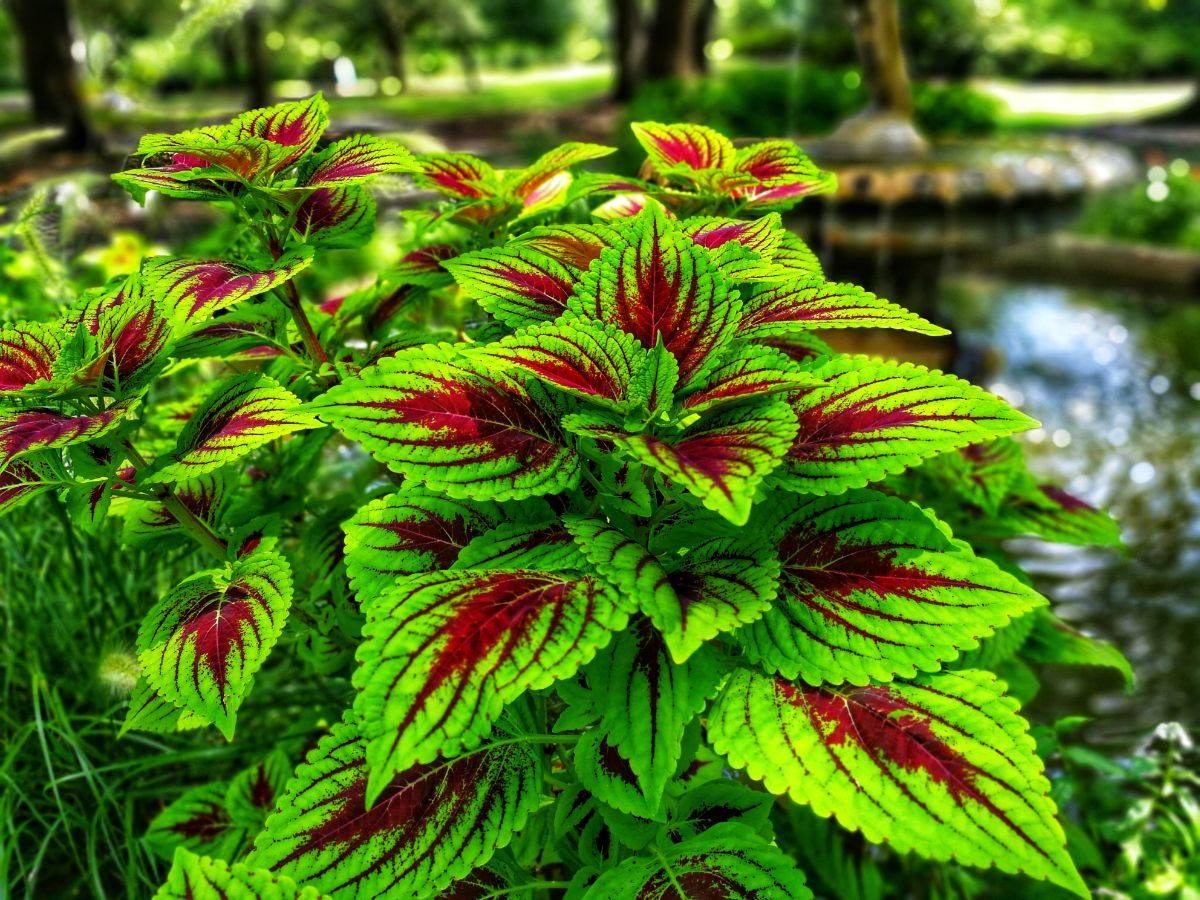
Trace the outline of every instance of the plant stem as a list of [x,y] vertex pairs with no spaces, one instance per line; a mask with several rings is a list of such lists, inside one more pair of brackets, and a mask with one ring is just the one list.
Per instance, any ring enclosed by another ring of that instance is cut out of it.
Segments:
[[309,356],[315,364],[320,365],[328,362],[328,356],[321,344],[305,312],[297,289],[293,281],[289,280],[284,285],[287,306],[298,329]]
[[[150,485],[155,496],[175,518],[184,529],[198,544],[222,561],[226,561],[228,549],[226,543],[212,531],[208,525],[183,504],[175,494],[165,485]],[[139,472],[149,468],[149,463],[133,445],[131,441],[125,440],[124,446],[135,466]]]

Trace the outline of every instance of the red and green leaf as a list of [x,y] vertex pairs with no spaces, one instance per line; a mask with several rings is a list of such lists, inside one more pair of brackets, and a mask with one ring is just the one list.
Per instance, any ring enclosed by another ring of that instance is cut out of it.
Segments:
[[272,290],[295,276],[313,261],[312,248],[299,246],[267,269],[253,270],[220,260],[196,261],[170,257],[152,258],[143,263],[142,282],[153,296],[163,302],[166,308],[174,310],[174,320],[180,324],[195,324],[208,318],[216,311],[227,308],[243,300]]
[[450,347],[429,345],[399,352],[333,388],[312,405],[320,417],[352,440],[358,440],[376,459],[400,473],[453,496],[477,499],[514,499],[558,492],[574,484],[579,476],[579,456],[562,443],[563,437],[553,416],[539,408],[522,385],[497,373],[486,373]]
[[699,384],[681,398],[681,409],[691,413],[701,413],[730,404],[751,399],[813,386],[818,382],[782,352],[773,348],[750,345],[730,348],[726,362],[710,371]]
[[516,243],[509,246],[467,253],[444,263],[464,292],[483,308],[505,324],[518,328],[556,319],[565,311],[568,300],[574,292],[580,275],[548,256],[523,244]]
[[748,518],[758,484],[781,463],[796,433],[796,422],[787,405],[780,401],[749,407],[735,407],[705,418],[673,438],[661,438],[646,434],[614,437],[614,442],[641,462],[661,472],[669,483],[686,489],[710,509],[738,525],[744,524]]
[[307,243],[333,248],[356,248],[365,244],[373,234],[376,220],[376,203],[371,194],[358,184],[341,187],[323,187],[310,192],[296,209],[293,226],[297,234]]
[[202,727],[207,724],[205,719],[166,698],[150,684],[143,674],[136,683],[130,695],[129,704],[118,737],[122,737],[131,730],[135,730],[158,734],[168,734]]
[[369,804],[367,745],[349,724],[337,724],[300,767],[246,862],[250,865],[261,866],[347,900],[374,900],[381,897],[428,897],[488,862],[496,851],[508,845],[539,805],[542,761],[536,747],[521,740],[521,731],[500,727],[494,739],[454,759],[417,765],[390,778]]
[[52,455],[34,453],[0,468],[0,516],[10,513],[37,496],[60,487],[63,481],[56,471]]
[[778,477],[785,487],[802,493],[836,493],[884,478],[938,454],[987,439],[1001,437],[1036,426],[1036,422],[985,391],[955,377],[908,363],[894,364],[875,361],[861,356],[835,356],[809,372],[824,385],[794,393],[789,403],[799,422],[799,431]]
[[247,833],[235,824],[224,802],[227,785],[221,782],[190,789],[159,813],[151,823],[143,839],[146,845],[163,859],[172,859],[178,847],[199,854],[230,858],[235,856]]
[[654,122],[638,122],[631,125],[635,137],[646,151],[649,161],[658,173],[663,174],[677,167],[699,170],[725,168],[735,161],[735,150],[728,138],[708,126],[689,124],[662,124]]
[[585,320],[566,321],[533,326],[471,352],[471,357],[508,371],[531,375],[539,381],[603,406],[620,409],[628,405],[630,385],[634,374],[641,366],[646,355],[633,337],[611,326],[605,326]]
[[507,704],[528,690],[544,688],[573,674],[624,625],[628,614],[609,585],[592,576],[519,569],[438,572],[411,576],[366,605],[368,620],[358,658],[363,664],[353,679],[360,692],[354,707],[364,721],[371,775],[367,799],[374,799],[396,772],[478,745]]
[[316,156],[304,167],[301,182],[304,187],[343,187],[362,183],[381,175],[415,172],[419,170],[416,161],[406,149],[395,142],[368,135],[356,135],[333,144]]
[[736,823],[722,823],[693,838],[658,849],[655,853],[630,857],[615,868],[605,872],[581,896],[582,900],[707,900],[711,898],[753,898],[757,900],[811,900],[812,894],[806,885],[804,875],[787,856],[754,830]]
[[246,112],[234,119],[230,129],[239,139],[248,138],[261,139],[284,149],[273,163],[272,172],[277,172],[297,162],[312,150],[328,125],[328,103],[319,91],[309,98]]
[[744,301],[743,315],[738,331],[741,337],[754,339],[787,336],[798,331],[854,327],[877,327],[898,329],[936,336],[948,334],[947,330],[928,322],[919,316],[880,298],[856,285],[826,282],[818,277],[760,289]]
[[575,745],[572,762],[575,776],[586,791],[607,807],[628,815],[647,820],[661,820],[665,817],[663,796],[649,796],[640,785],[629,761],[609,741],[604,731],[595,729],[581,735]]
[[616,149],[606,146],[581,142],[567,142],[545,153],[531,165],[510,175],[507,187],[517,196],[526,201],[544,188],[545,184],[569,168],[584,162],[610,155]]
[[175,450],[169,456],[170,461],[155,472],[154,480],[169,481],[190,479],[233,462],[269,442],[295,432],[320,426],[313,415],[300,409],[301,400],[264,375],[251,372],[231,379],[217,387],[188,420],[180,433]]
[[417,184],[457,199],[477,200],[493,196],[499,189],[498,178],[494,169],[480,158],[464,153],[435,153],[416,156],[418,173],[415,177]]
[[230,782],[224,796],[224,805],[235,825],[253,834],[260,831],[267,817],[276,807],[276,799],[281,796],[292,773],[292,767],[285,753],[276,750],[265,758],[239,773]]
[[[522,521],[526,516],[520,516],[521,520],[502,524],[474,539],[463,549],[453,567],[460,570],[513,569],[520,568],[560,573],[565,572],[578,573],[587,569],[587,563],[569,531],[557,520],[548,518],[540,521]],[[529,515],[536,518],[537,514],[530,510]],[[544,514],[550,515],[548,508]]]
[[190,577],[175,587],[152,609],[143,622],[138,635],[139,659],[150,685],[173,702],[215,724],[228,739],[232,737],[237,712],[255,672],[260,668],[282,631],[292,596],[292,578],[285,558],[271,551],[260,551],[240,559],[227,571],[212,570]]
[[[132,546],[153,543],[159,546],[166,546],[165,542],[182,543],[189,539],[186,530],[170,509],[160,502],[132,500],[124,519],[123,542]],[[172,485],[172,491],[179,502],[198,519],[212,527],[218,526],[225,509],[236,474],[232,469],[207,473],[198,477],[179,481]]]
[[837,177],[831,172],[820,170],[794,143],[787,141],[767,141],[748,146],[738,151],[732,165],[733,172],[752,176],[756,183],[737,187],[732,192],[749,210],[786,209],[805,196],[834,191]]
[[43,408],[9,409],[0,410],[0,469],[5,469],[15,460],[37,451],[64,447],[101,438],[122,425],[133,405],[130,401],[115,404],[100,413],[76,415]]
[[965,544],[952,540],[947,529],[916,505],[866,489],[835,496],[808,499],[782,522],[779,546],[780,572],[778,597],[762,618],[738,634],[750,657],[770,670],[814,684],[863,684],[935,670],[1014,618],[1046,602],[1044,598],[988,560],[975,556]]
[[54,364],[62,344],[62,338],[58,331],[49,325],[33,322],[23,322],[4,326],[0,331],[0,395],[14,395],[35,390],[48,390],[54,374]]
[[1026,475],[1021,481],[1020,490],[1007,498],[998,514],[996,524],[1011,534],[1033,534],[1047,541],[1085,546],[1097,546],[1122,547],[1120,526],[1109,514],[1096,508],[1052,484],[1038,484]]
[[1049,881],[1085,897],[1089,894],[1067,853],[1042,768],[1025,723],[992,674],[973,670],[924,676],[915,681],[847,688],[805,686],[741,669],[729,679],[708,716],[708,736],[716,750],[776,794],[784,794],[874,841],[889,841],[898,852],[912,851],[940,860],[952,858],[967,865],[988,866]]
[[347,574],[360,603],[366,603],[389,588],[402,576],[450,568],[471,540],[495,526],[499,517],[499,509],[490,503],[464,502],[417,487],[409,486],[363,507],[344,525]]
[[612,247],[621,246],[623,242],[618,232],[606,225],[548,225],[536,227],[514,238],[515,242],[534,250],[571,269],[583,272],[598,258],[603,250]]
[[737,325],[741,307],[735,295],[729,294],[723,281],[715,276],[706,254],[665,218],[659,207],[649,208],[626,227],[633,242],[622,251],[606,251],[599,266],[594,266],[581,281],[577,296],[571,299],[570,306],[586,316],[610,323],[635,337],[647,351],[661,340],[678,362],[681,383],[685,385],[710,361],[715,352],[730,340]]

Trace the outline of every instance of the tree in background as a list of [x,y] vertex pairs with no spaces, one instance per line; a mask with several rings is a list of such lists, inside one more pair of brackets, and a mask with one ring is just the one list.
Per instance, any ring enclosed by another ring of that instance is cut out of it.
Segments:
[[29,94],[34,123],[62,128],[59,145],[65,149],[80,150],[96,145],[96,137],[89,121],[76,62],[72,54],[71,11],[67,0],[7,0],[7,7],[18,37],[24,82]]
[[613,96],[618,102],[630,101],[642,83],[673,79],[688,79],[708,72],[708,62],[705,51],[716,17],[715,0],[657,0],[652,10],[645,10],[639,0],[611,0],[610,9],[615,77]]

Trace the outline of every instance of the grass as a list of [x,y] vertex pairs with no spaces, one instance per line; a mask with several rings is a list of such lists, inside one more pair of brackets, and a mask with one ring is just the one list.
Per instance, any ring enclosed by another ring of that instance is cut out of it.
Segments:
[[149,734],[116,739],[125,701],[98,677],[102,659],[112,652],[131,652],[137,624],[165,584],[180,571],[182,560],[168,561],[118,548],[115,534],[80,539],[52,503],[35,503],[0,521],[0,657],[3,669],[0,697],[0,897],[51,897],[144,898],[152,893],[166,871],[162,862],[150,857],[139,839],[150,817],[193,779],[203,780],[208,772],[229,766],[236,751],[204,734],[161,740]]

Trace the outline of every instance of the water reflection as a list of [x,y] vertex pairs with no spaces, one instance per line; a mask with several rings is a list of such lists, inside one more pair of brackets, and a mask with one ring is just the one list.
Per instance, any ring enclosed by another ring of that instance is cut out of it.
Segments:
[[1096,729],[1112,735],[1130,733],[1169,718],[1196,724],[1200,669],[1193,653],[1200,642],[1200,600],[1195,587],[1200,571],[1200,465],[1195,452],[1200,426],[1200,314],[1186,304],[1118,294],[959,279],[945,284],[941,307],[956,320],[956,330],[977,370],[964,373],[1014,402],[1043,423],[1024,437],[1030,464],[1039,475],[1058,481],[1092,504],[1107,508],[1120,520],[1130,555],[1028,541],[1018,546],[1022,561],[1064,618],[1095,635],[1117,642],[1131,659],[1140,681],[1134,697],[1123,695],[1117,676],[1100,670],[1060,667],[1048,678],[1035,707],[1041,718],[1086,710],[1102,719]]

